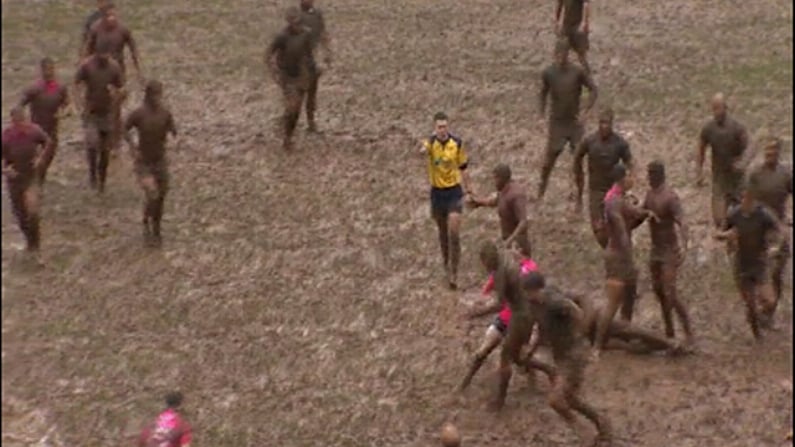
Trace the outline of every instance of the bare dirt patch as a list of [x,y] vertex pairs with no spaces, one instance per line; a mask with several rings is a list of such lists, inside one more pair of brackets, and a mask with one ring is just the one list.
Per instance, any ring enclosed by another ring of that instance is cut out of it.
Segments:
[[[471,144],[472,171],[481,191],[490,189],[489,169],[500,160],[511,163],[521,181],[534,191],[545,135],[535,111],[538,73],[550,61],[552,1],[465,0],[453,2],[338,0],[324,5],[336,43],[335,69],[322,81],[319,120],[324,136],[301,135],[296,153],[282,154],[272,128],[280,110],[278,91],[263,77],[262,52],[281,21],[277,2],[181,0],[120,2],[123,16],[137,35],[146,74],[161,79],[185,137],[172,156],[173,189],[167,203],[164,250],[155,253],[140,246],[139,197],[127,160],[115,160],[105,198],[88,192],[77,119],[68,119],[43,203],[46,269],[30,269],[17,249],[23,243],[2,197],[3,433],[40,441],[54,425],[62,445],[112,445],[159,407],[161,393],[175,386],[184,390],[199,445],[272,445],[431,446],[443,421],[454,418],[467,445],[575,445],[575,440],[537,392],[516,377],[503,418],[492,418],[484,406],[495,385],[486,367],[464,399],[449,397],[485,320],[468,334],[459,322],[459,296],[442,288],[435,236],[429,219],[424,165],[412,155],[417,139],[428,132],[433,111],[448,110],[455,131]],[[613,0],[594,4],[592,65],[605,103],[611,103],[640,163],[663,157],[683,198],[697,243],[681,281],[682,294],[692,308],[703,354],[680,360],[609,353],[592,372],[586,395],[613,418],[621,446],[781,446],[791,423],[791,300],[785,298],[780,314],[783,329],[760,346],[753,345],[723,254],[707,246],[708,193],[692,186],[695,137],[707,115],[706,98],[720,89],[733,99],[735,113],[756,136],[766,128],[792,136],[792,4],[784,2],[673,2]],[[70,82],[84,8],[72,1],[2,2],[2,100],[4,117],[43,54],[57,57],[62,78]],[[584,220],[571,216],[569,203],[551,201],[530,210],[538,262],[558,280],[583,290],[600,288],[601,257]],[[496,234],[496,217],[487,211],[467,213],[464,229],[464,284],[474,284],[483,278],[473,255],[478,239]],[[553,174],[549,197],[568,196],[570,156],[564,155]],[[657,308],[644,278],[638,323],[659,329]],[[646,229],[637,232],[641,260],[648,246]]]

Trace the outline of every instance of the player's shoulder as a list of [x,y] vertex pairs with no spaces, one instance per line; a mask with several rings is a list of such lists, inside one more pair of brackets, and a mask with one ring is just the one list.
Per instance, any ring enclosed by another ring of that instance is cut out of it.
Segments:
[[558,71],[558,67],[554,64],[549,64],[543,69],[541,73],[542,77],[549,77],[554,76],[556,75]]
[[450,134],[449,137],[459,148],[463,147],[463,141],[460,137],[456,135]]

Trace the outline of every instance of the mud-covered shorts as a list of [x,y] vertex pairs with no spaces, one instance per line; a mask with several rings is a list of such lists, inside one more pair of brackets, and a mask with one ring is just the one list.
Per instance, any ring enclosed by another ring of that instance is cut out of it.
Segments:
[[551,119],[548,127],[547,154],[547,161],[556,159],[563,151],[568,142],[572,154],[583,137],[584,133],[584,128],[578,120],[564,121]]
[[760,259],[753,263],[747,263],[747,265],[742,265],[735,255],[733,270],[737,287],[741,290],[745,290],[768,283],[770,279],[769,274],[769,268],[767,259]]
[[603,225],[604,221],[604,211],[605,207],[604,200],[607,190],[602,191],[600,190],[589,190],[588,197],[589,211],[589,215],[592,226],[596,228]]
[[617,279],[626,282],[634,281],[637,277],[637,273],[632,255],[626,255],[617,253],[611,250],[606,250],[604,256],[606,279]]
[[149,176],[154,178],[158,191],[161,196],[165,196],[169,187],[169,178],[168,165],[166,161],[162,161],[154,163],[135,162],[134,171],[139,180]]
[[518,360],[523,346],[530,340],[532,333],[533,325],[530,317],[520,316],[513,314],[503,342],[501,354],[501,360],[507,362],[514,362]]
[[113,131],[113,115],[111,111],[105,114],[100,114],[89,112],[84,115],[83,120],[83,124],[86,131],[95,131],[101,134],[108,134]]
[[567,39],[570,46],[577,54],[582,54],[586,53],[589,49],[589,37],[588,33],[582,32],[576,28],[564,30],[561,36]]

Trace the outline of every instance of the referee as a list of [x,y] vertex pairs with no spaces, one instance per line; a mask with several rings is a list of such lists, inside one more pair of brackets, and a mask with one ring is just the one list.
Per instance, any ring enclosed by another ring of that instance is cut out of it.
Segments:
[[457,288],[457,275],[461,252],[460,239],[460,228],[462,208],[466,197],[472,194],[468,177],[466,171],[468,158],[461,139],[450,134],[448,130],[448,117],[444,112],[434,114],[435,133],[422,142],[420,152],[427,157],[429,178],[431,185],[430,197],[432,217],[437,225],[440,245],[449,287],[453,290]]

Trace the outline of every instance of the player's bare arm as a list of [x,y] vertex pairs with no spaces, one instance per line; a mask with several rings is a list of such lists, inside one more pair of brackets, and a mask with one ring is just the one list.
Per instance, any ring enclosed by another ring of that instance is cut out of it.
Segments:
[[589,92],[588,97],[583,114],[583,120],[585,120],[590,114],[597,100],[598,96],[598,89],[589,72],[583,71],[582,74],[582,80],[583,84]]

